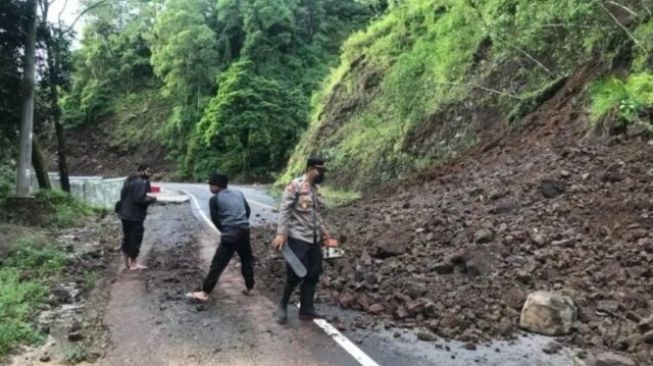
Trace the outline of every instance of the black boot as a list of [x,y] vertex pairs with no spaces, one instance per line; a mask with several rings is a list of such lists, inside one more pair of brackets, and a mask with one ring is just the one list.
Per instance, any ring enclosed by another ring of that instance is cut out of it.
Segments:
[[316,311],[314,305],[314,299],[316,287],[316,284],[306,283],[308,282],[303,282],[301,286],[299,318],[303,320],[322,319],[325,317]]
[[283,293],[282,298],[279,304],[277,311],[277,321],[282,324],[287,323],[288,319],[287,306],[295,286],[293,286],[287,282],[286,282]]

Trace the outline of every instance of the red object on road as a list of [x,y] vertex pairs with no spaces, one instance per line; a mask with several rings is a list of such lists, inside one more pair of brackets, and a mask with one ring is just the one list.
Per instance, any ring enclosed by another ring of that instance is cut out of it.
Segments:
[[161,189],[160,186],[151,185],[151,193],[160,193]]

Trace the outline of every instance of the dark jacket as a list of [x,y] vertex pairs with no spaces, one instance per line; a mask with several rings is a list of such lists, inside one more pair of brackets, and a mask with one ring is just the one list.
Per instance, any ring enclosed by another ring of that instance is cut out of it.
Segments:
[[212,222],[220,231],[223,239],[236,239],[243,230],[249,230],[249,219],[251,210],[243,194],[238,191],[227,189],[223,189],[212,197],[209,202],[210,213]]
[[151,190],[149,181],[139,176],[129,176],[125,182],[121,191],[121,203],[119,212],[119,216],[122,220],[139,221],[144,221],[147,214],[147,207],[152,200],[147,197],[147,193]]

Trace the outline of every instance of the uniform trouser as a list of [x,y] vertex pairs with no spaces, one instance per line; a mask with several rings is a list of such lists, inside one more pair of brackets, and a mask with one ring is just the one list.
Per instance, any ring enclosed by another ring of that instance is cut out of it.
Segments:
[[289,265],[287,265],[287,273],[283,296],[281,300],[281,305],[286,306],[296,286],[301,283],[300,290],[300,313],[314,312],[314,298],[316,286],[319,280],[319,277],[322,271],[322,251],[320,245],[299,240],[289,237],[287,243],[307,270],[307,274],[303,279],[299,277]]
[[123,237],[123,241],[121,249],[124,254],[128,257],[132,259],[136,259],[138,257],[143,238],[144,232],[144,221],[140,220],[122,220]]
[[202,289],[205,293],[211,293],[215,287],[222,273],[235,253],[238,253],[241,261],[241,272],[248,290],[254,288],[254,273],[253,258],[250,240],[250,231],[247,229],[241,229],[236,233],[227,237],[223,237],[213,257],[209,272],[203,282]]

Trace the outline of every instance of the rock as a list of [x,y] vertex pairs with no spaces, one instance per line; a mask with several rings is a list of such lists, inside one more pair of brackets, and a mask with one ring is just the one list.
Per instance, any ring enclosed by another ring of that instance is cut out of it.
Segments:
[[611,300],[601,300],[597,305],[597,311],[601,313],[605,313],[611,315],[615,315],[618,313],[619,309],[619,304],[617,301]]
[[572,361],[572,366],[587,366],[587,363],[582,359],[578,357],[574,357],[574,358]]
[[524,284],[528,284],[531,282],[531,278],[532,276],[530,271],[523,269],[519,269],[521,270],[517,270],[515,274],[515,278],[519,281]]
[[394,314],[395,318],[400,319],[398,320],[404,319],[408,317],[408,314],[406,310],[403,306],[400,306],[395,310]]
[[647,318],[640,321],[638,325],[638,330],[639,328],[640,332],[644,333],[648,331],[653,330],[653,315],[652,315]]
[[560,181],[549,179],[543,179],[540,184],[540,190],[545,197],[550,199],[557,197],[565,192],[566,188],[566,183]]
[[84,337],[81,333],[77,331],[73,331],[68,334],[68,340],[72,342],[76,342],[80,341],[84,339]]
[[474,235],[474,241],[479,244],[488,243],[494,240],[495,236],[495,233],[490,229],[485,228],[477,231]]
[[375,251],[371,255],[373,258],[384,259],[395,257],[400,255],[406,252],[406,248],[403,244],[395,242],[386,242],[384,243],[380,243],[375,247]]
[[597,356],[593,366],[636,366],[635,362],[629,358],[619,355],[612,353],[605,352],[607,353],[602,353]]
[[425,309],[425,301],[421,300],[412,301],[406,305],[406,309],[409,315],[414,316],[415,316],[420,313]]
[[379,303],[375,303],[368,308],[368,312],[375,315],[378,315],[384,312],[385,311],[385,307],[381,304]]
[[464,345],[464,348],[467,350],[473,351],[477,349],[477,348],[476,344],[472,343],[473,342],[469,342]]
[[427,291],[426,287],[423,284],[419,283],[413,283],[408,286],[407,293],[411,298],[416,299],[420,297],[425,295]]
[[641,336],[641,341],[645,342],[649,344],[653,344],[653,330],[645,333]]
[[550,342],[543,350],[544,353],[549,354],[556,354],[562,349],[562,345],[560,343],[556,342]]
[[45,363],[49,362],[51,361],[51,357],[48,353],[44,353],[44,354],[40,356],[39,361]]
[[541,233],[533,231],[532,230],[529,234],[532,241],[539,246],[544,246],[542,245],[546,244],[546,240],[545,236]]
[[372,259],[367,250],[363,250],[360,260],[364,265],[368,266],[372,264]]
[[432,334],[425,332],[418,332],[417,334],[417,338],[422,341],[426,341],[428,342],[433,341],[436,339]]
[[631,235],[634,240],[638,240],[644,238],[648,236],[648,230],[640,228],[636,228],[638,229],[632,229],[630,232]]
[[73,301],[73,297],[68,289],[67,289],[61,285],[57,285],[52,291],[52,294],[57,304],[71,304]]
[[344,307],[348,307],[354,302],[355,298],[354,294],[353,294],[349,292],[342,292],[338,297],[338,301],[340,305]]
[[439,264],[435,264],[432,268],[433,271],[440,275],[444,275],[453,273],[454,272],[454,268],[452,264],[448,263],[437,263]]
[[533,332],[551,336],[568,334],[577,315],[577,310],[571,298],[555,293],[542,291],[538,291],[528,295],[520,316],[520,327],[526,330]]

